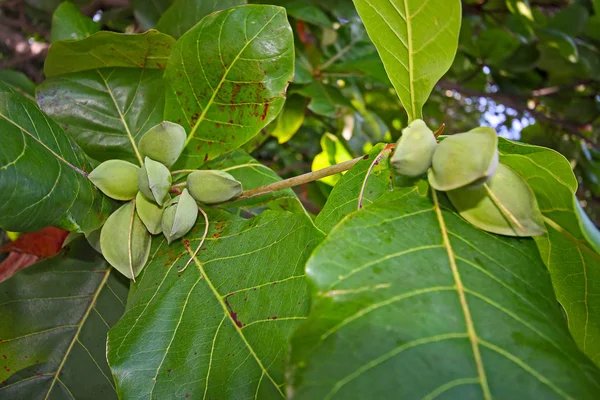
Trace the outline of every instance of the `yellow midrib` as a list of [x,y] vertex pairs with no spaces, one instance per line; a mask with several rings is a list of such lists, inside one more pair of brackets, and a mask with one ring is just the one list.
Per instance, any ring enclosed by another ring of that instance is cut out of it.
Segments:
[[108,267],[104,276],[93,296],[92,299],[81,320],[77,325],[77,329],[72,340],[63,357],[55,373],[50,386],[45,396],[44,400],[47,400],[52,392],[53,388],[54,387],[75,343],[76,343],[78,339],[83,326],[90,314],[92,309],[94,309],[98,297],[102,290],[106,284],[110,275],[112,268]]
[[409,86],[411,102],[411,114],[409,117],[410,120],[409,123],[413,121],[416,117],[416,109],[414,89],[414,77],[413,54],[412,31],[411,22],[411,18],[408,7],[408,0],[404,0],[405,17],[407,29],[407,42],[408,60]]
[[471,344],[478,373],[480,384],[482,388],[484,399],[489,400],[493,399],[488,384],[478,343],[479,339],[475,330],[473,322],[467,302],[464,288],[456,262],[454,251],[451,246],[446,225],[441,210],[436,191],[432,189],[432,196],[438,221],[442,235],[444,247],[446,248],[449,261],[453,277],[463,313],[465,317],[465,322],[467,327],[467,331]]
[[280,387],[264,366],[256,353],[245,337],[241,330],[234,321],[230,318],[229,310],[222,297],[215,287],[205,271],[201,262],[197,258],[191,248],[186,246],[187,251],[193,259],[200,273],[204,278],[207,284],[223,310],[225,316],[230,322],[244,343],[246,347],[257,363],[264,375],[266,375],[273,385],[283,398],[286,398]]

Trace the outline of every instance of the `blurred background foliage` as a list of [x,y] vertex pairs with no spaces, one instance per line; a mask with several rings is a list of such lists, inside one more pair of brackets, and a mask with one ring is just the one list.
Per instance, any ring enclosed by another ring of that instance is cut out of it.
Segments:
[[[436,87],[424,109],[425,119],[433,130],[445,123],[445,133],[457,133],[482,125],[493,126],[502,136],[556,149],[569,159],[580,181],[579,200],[598,226],[600,219],[600,27],[600,0],[463,0],[463,20],[458,53],[451,69]],[[367,152],[375,143],[396,141],[406,123],[406,115],[386,76],[385,70],[350,0],[250,0],[249,2],[281,5],[286,8],[294,31],[296,50],[296,72],[288,91],[287,102],[280,116],[244,148],[285,178],[347,160]],[[154,28],[178,38],[198,21],[191,10],[199,10],[205,0],[76,0],[68,4],[57,0],[0,0],[0,79],[33,96],[36,84],[44,79],[43,64],[48,48],[52,41],[81,39],[100,30],[134,33]],[[317,213],[339,176],[298,188],[301,199],[311,212]]]

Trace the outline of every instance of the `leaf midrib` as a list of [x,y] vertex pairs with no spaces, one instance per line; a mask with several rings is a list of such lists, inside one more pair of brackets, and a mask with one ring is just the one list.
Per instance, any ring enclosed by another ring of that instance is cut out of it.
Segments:
[[[230,64],[226,69],[218,85],[213,91],[213,93],[202,111],[202,112],[196,123],[192,129],[186,140],[185,145],[186,145],[193,139],[196,132],[201,123],[205,120],[206,115],[208,111],[214,102],[215,99],[227,77],[229,73],[247,47],[260,35],[273,20],[276,17],[283,11],[279,10],[274,14],[252,38],[247,41],[247,42],[238,53]],[[221,48],[219,46],[219,55],[220,53]],[[200,56],[198,53],[198,57]]]
[[[230,322],[235,330],[239,335],[248,350],[259,366],[263,374],[266,375],[276,389],[283,398],[286,398],[280,387],[264,366],[262,362],[250,344],[241,330],[232,319],[229,313],[229,309],[223,298],[214,285],[208,276],[201,263],[195,255],[193,250],[187,245],[186,249],[196,265],[202,277],[203,277],[214,296],[218,301],[223,311],[225,316]],[[208,386],[208,380],[206,384]]]

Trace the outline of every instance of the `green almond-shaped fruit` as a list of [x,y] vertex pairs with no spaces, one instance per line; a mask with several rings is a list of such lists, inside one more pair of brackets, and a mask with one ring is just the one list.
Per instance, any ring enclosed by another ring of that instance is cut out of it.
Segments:
[[109,160],[102,163],[91,172],[88,176],[91,182],[107,196],[116,200],[125,201],[134,199],[138,190],[138,183],[137,185],[139,167],[129,162],[121,160]]
[[136,199],[136,210],[139,217],[146,227],[150,234],[155,235],[162,232],[162,228],[161,224],[163,212],[163,208],[153,202],[148,200],[141,192],[138,192]]
[[188,175],[187,182],[187,188],[194,199],[205,204],[215,204],[227,201],[240,195],[243,191],[242,184],[231,175],[225,172],[216,170],[199,170]]
[[[134,279],[140,272],[148,260],[151,246],[151,237],[143,223],[139,217],[134,211],[134,207],[133,202],[128,202],[122,206],[109,216],[101,230],[100,239],[100,245],[103,255],[112,266],[124,275],[130,279]],[[130,264],[129,247],[131,242],[131,262]],[[134,213],[133,218],[133,224],[131,224],[132,213]],[[133,269],[133,276],[131,272]]]
[[181,195],[177,196],[169,201],[164,208],[161,223],[163,233],[169,244],[187,234],[195,224],[198,214],[198,207],[195,201],[185,188]]
[[468,132],[451,135],[443,140],[438,146],[433,156],[431,168],[428,172],[429,183],[435,190],[446,191],[468,186],[477,187],[488,181],[494,174],[498,165],[498,140],[496,131],[488,127],[479,127]]
[[154,201],[161,207],[164,203],[168,196],[172,181],[172,177],[170,172],[166,166],[159,162],[153,160],[148,157],[145,157],[144,166],[139,170],[138,179],[138,186],[143,195],[147,197],[147,199]]
[[139,142],[138,148],[142,155],[160,162],[170,168],[176,162],[184,148],[187,137],[186,133],[183,127],[175,123],[164,121],[159,124],[149,129],[142,137]]
[[402,130],[402,134],[398,141],[393,155],[390,161],[397,173],[411,177],[416,177],[424,174],[431,165],[433,156],[437,146],[437,141],[433,133],[422,120],[418,119],[409,124],[406,128]]
[[[474,188],[462,188],[446,192],[450,201],[463,218],[478,228],[486,231],[503,235],[524,237],[542,235],[545,231],[543,220],[534,194],[525,180],[509,167],[500,164],[494,176],[484,187]],[[489,194],[485,186],[491,191],[493,195]],[[511,216],[502,209],[507,209]],[[518,225],[514,220],[518,221]]]

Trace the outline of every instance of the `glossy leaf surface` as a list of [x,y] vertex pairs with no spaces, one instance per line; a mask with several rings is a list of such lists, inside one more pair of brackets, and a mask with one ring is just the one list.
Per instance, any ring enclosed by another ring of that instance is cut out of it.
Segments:
[[276,6],[249,5],[230,9],[207,16],[201,22],[179,39],[170,58],[166,72],[167,92],[165,118],[183,126],[188,134],[187,147],[176,165],[186,166],[199,164],[238,147],[251,139],[278,114],[285,100],[284,96],[288,82],[292,79],[294,54],[292,34],[284,9]]
[[245,220],[224,212],[208,209],[211,225],[207,240],[198,254],[198,260],[181,273],[176,271],[184,266],[195,249],[204,230],[204,223],[200,221],[184,240],[168,246],[163,238],[155,238],[149,262],[138,278],[128,300],[128,310],[117,326],[109,332],[108,359],[115,377],[120,397],[164,398],[169,396],[217,398],[284,398],[284,366],[289,338],[308,311],[308,290],[304,275],[304,264],[309,254],[322,237],[305,215],[280,212],[266,212],[253,219]]
[[92,166],[87,157],[57,124],[44,115],[35,104],[6,86],[0,86],[0,135],[2,144],[0,148],[0,224],[4,229],[16,231],[36,231],[48,226],[54,226],[73,231],[90,231],[98,228],[110,212],[108,200],[87,178],[86,174],[92,170]]
[[475,229],[456,214],[441,193],[432,199],[431,194],[406,188],[385,195],[363,209],[349,216],[334,229],[313,254],[307,264],[307,273],[314,289],[311,313],[293,337],[289,391],[294,399],[435,398],[439,396],[450,398],[593,398],[598,394],[600,372],[579,350],[571,337],[553,292],[549,276],[532,239],[504,238]]
[[124,310],[128,287],[126,282],[92,249],[83,237],[72,242],[55,257],[38,263],[18,273],[7,281],[0,284],[0,314],[3,322],[0,326],[0,351],[1,357],[0,382],[0,399],[45,399],[54,398],[87,399],[91,393],[104,399],[117,399],[114,384],[105,357],[107,332],[119,319]]

